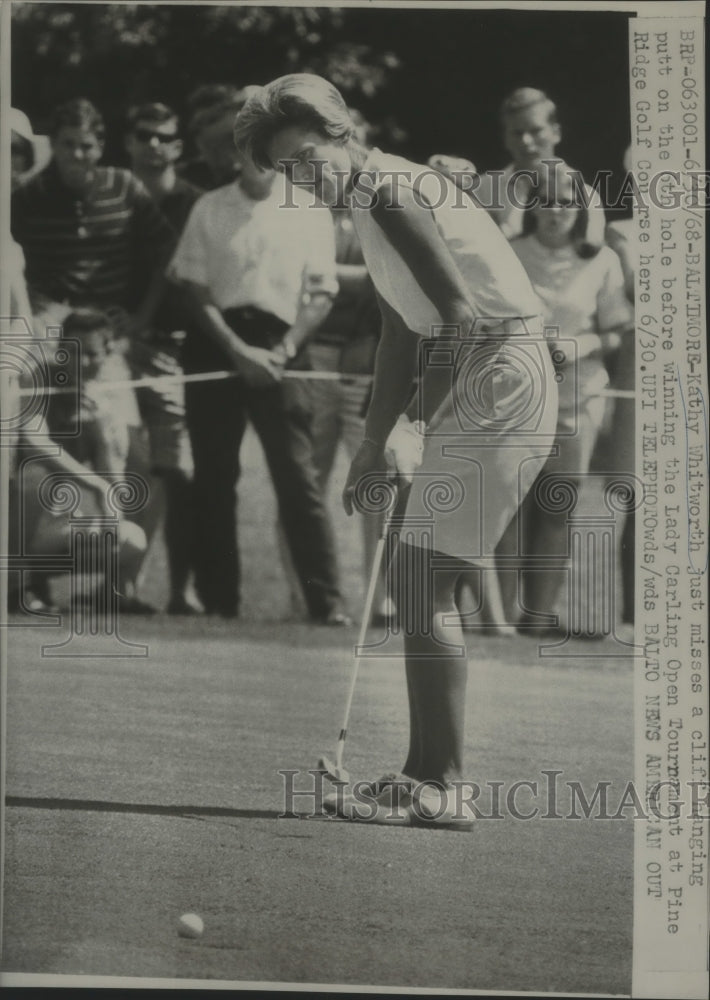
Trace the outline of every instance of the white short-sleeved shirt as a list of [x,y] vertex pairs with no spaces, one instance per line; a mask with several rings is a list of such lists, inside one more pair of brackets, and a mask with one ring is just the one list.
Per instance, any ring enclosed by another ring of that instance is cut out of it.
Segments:
[[[518,168],[513,164],[509,164],[500,172],[485,173],[478,176],[478,184],[472,191],[483,207],[492,212],[503,234],[510,240],[522,235],[525,212],[523,205],[531,189],[531,181],[524,172],[512,187],[512,179]],[[598,245],[603,243],[606,221],[602,201],[598,191],[585,183],[584,187],[588,206],[589,216],[586,238],[590,243]]]
[[447,178],[433,169],[373,149],[364,165],[352,202],[352,218],[371,277],[379,293],[402,318],[410,330],[423,336],[432,336],[432,330],[442,326],[443,321],[438,311],[417,283],[409,267],[389,241],[368,207],[368,195],[397,176],[392,185],[411,188],[417,198],[430,205],[438,228],[468,288],[477,318],[534,318],[539,312],[539,304],[526,274],[502,233],[488,214],[471,199],[466,196]]
[[283,176],[276,175],[271,193],[262,200],[254,200],[243,191],[238,181],[204,194],[194,205],[168,270],[168,275],[177,280],[188,280],[208,287],[219,309],[252,306],[273,314],[288,324],[294,323],[303,291],[323,291],[334,295],[337,291],[334,229],[331,214],[326,207],[316,207],[306,192],[290,186]]

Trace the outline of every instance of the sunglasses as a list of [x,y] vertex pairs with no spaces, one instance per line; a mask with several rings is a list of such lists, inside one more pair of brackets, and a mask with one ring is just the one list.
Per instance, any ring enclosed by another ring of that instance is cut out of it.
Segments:
[[179,136],[177,132],[169,134],[159,133],[149,129],[137,128],[133,130],[133,134],[137,140],[144,143],[149,143],[154,137],[161,144],[167,145],[177,140]]

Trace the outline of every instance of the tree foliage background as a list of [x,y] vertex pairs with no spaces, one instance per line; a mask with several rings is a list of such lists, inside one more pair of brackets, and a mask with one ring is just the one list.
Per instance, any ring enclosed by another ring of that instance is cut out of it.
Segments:
[[604,167],[620,174],[622,153],[629,141],[627,15],[612,12],[512,11],[470,9],[386,8],[375,3],[359,8],[223,5],[77,2],[73,3],[14,3],[12,23],[12,102],[30,115],[36,130],[41,132],[52,108],[61,100],[80,95],[89,97],[103,110],[109,125],[109,155],[119,156],[121,119],[128,105],[140,100],[165,100],[182,112],[190,89],[204,82],[261,83],[290,71],[315,71],[329,78],[380,129],[376,140],[384,148],[422,159],[437,151],[469,156],[482,169],[502,166],[506,160],[498,132],[497,107],[507,92],[518,86],[542,87],[559,103],[563,127],[562,155],[591,178]]

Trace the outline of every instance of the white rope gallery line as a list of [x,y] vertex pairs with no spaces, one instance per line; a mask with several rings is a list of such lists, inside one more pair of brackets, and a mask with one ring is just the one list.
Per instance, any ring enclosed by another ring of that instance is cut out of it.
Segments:
[[[185,374],[179,373],[170,375],[150,376],[133,379],[99,381],[97,384],[106,389],[124,389],[174,385],[211,381],[219,381],[239,377],[236,371],[213,371],[204,373]],[[298,370],[286,370],[280,375],[280,380],[340,382],[342,384],[369,384],[374,379],[371,375],[324,371]],[[56,386],[54,387],[27,387],[18,389],[18,395],[54,395],[77,391],[75,386]],[[634,399],[636,395],[634,390],[603,389],[587,398],[605,398]]]

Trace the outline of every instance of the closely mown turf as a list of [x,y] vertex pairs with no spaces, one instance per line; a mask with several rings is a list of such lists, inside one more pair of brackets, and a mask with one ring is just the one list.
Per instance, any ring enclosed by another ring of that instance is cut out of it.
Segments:
[[[322,818],[278,818],[286,810],[284,770],[297,770],[295,788],[308,789],[319,753],[334,751],[347,686],[355,631],[341,632],[281,620],[289,608],[273,541],[273,504],[252,440],[242,490],[246,614],[237,622],[159,618],[122,621],[123,636],[149,646],[147,658],[57,658],[41,656],[41,644],[60,641],[67,629],[13,628],[10,633],[4,950],[1,969],[14,972],[496,990],[629,993],[632,941],[632,820],[513,818],[506,796],[516,781],[538,782],[537,798],[521,786],[513,806],[570,815],[569,782],[579,782],[589,798],[598,781],[612,782],[611,801],[632,777],[631,660],[612,657],[610,639],[594,644],[594,657],[578,642],[563,659],[539,659],[534,641],[519,637],[471,637],[466,771],[474,782],[501,782],[501,819],[481,818],[470,832],[375,827]],[[402,764],[408,722],[399,639],[363,663],[352,715],[346,762],[355,777],[371,777]],[[356,532],[337,514],[352,611],[361,600]],[[202,915],[206,932],[197,942],[178,938],[174,920],[188,910]],[[147,588],[160,595],[163,558],[158,550],[149,567]],[[556,810],[545,796],[550,770],[561,771]],[[290,803],[298,813],[314,812],[318,801],[303,796]]]

